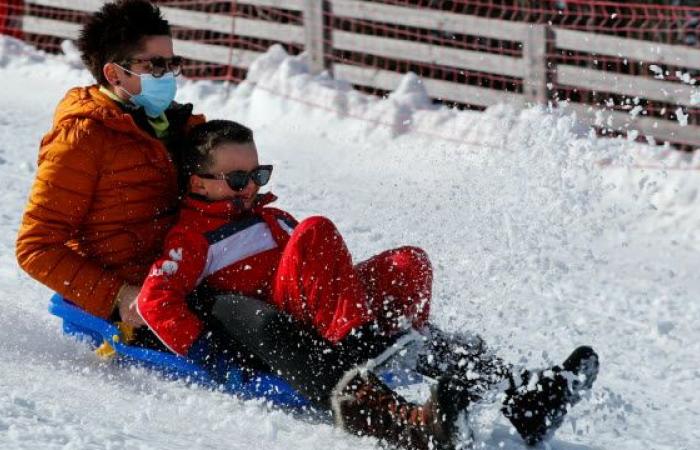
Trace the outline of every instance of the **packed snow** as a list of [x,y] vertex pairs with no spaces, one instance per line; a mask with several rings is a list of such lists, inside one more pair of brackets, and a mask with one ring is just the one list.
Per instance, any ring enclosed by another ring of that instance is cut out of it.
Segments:
[[[357,93],[348,83],[310,74],[304,56],[291,56],[275,46],[253,64],[245,81],[238,85],[182,79],[177,97],[211,118],[234,119],[254,128],[262,161],[276,166],[271,188],[280,198],[278,205],[300,218],[321,213],[336,221],[357,261],[389,247],[410,244],[426,248],[435,266],[433,321],[449,330],[469,330],[480,334],[505,358],[534,368],[560,363],[576,345],[590,344],[601,353],[601,372],[593,391],[572,412],[549,446],[554,449],[700,449],[700,152],[685,154],[666,147],[598,137],[564,110],[552,111],[539,107],[522,110],[503,104],[482,112],[460,111],[432,105],[419,79],[408,73],[399,88],[384,99]],[[2,309],[0,320],[0,449],[90,448],[377,449],[377,440],[348,436],[320,418],[273,408],[261,401],[247,401],[177,381],[168,381],[146,370],[103,363],[84,345],[62,335],[59,321],[46,312],[50,291],[29,278],[16,264],[13,242],[35,171],[39,140],[50,127],[54,107],[69,87],[92,83],[71,43],[63,44],[64,55],[47,55],[14,39],[0,37],[0,286]],[[525,449],[494,403],[476,408],[473,417],[480,449]]]

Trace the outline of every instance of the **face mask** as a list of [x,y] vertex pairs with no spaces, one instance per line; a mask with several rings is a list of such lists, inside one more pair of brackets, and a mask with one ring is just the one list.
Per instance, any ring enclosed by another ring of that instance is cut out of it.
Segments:
[[177,88],[174,73],[168,72],[157,78],[150,74],[137,74],[120,66],[125,71],[140,78],[141,90],[140,94],[133,94],[123,88],[121,88],[131,96],[130,101],[134,104],[144,108],[146,115],[152,118],[158,117],[165,111],[175,98]]

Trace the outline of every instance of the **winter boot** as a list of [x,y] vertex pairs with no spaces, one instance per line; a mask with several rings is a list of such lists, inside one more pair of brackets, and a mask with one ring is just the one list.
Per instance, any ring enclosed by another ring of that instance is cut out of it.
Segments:
[[550,437],[561,424],[569,408],[580,401],[582,391],[590,389],[597,376],[599,365],[598,356],[591,347],[583,346],[576,349],[560,367],[556,366],[548,370],[533,372],[525,370],[511,380],[511,386],[506,392],[506,398],[503,403],[502,412],[508,418],[527,444],[533,445]]
[[386,386],[371,372],[354,369],[346,374],[335,389],[331,400],[334,417],[337,425],[350,432],[363,436],[372,436],[402,448],[413,450],[453,450],[461,448],[456,441],[458,433],[456,427],[458,412],[439,384],[432,390],[430,398],[423,406],[409,402]]

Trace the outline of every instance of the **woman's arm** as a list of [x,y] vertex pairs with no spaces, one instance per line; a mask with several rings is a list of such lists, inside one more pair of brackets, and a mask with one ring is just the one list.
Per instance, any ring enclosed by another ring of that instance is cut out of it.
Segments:
[[99,176],[101,166],[100,153],[104,144],[103,140],[94,138],[84,128],[77,124],[70,128],[58,128],[42,142],[37,174],[21,224],[16,245],[16,253],[19,264],[28,274],[88,312],[106,319],[114,310],[116,295],[125,281],[100,264],[67,246],[68,241],[79,238],[78,233],[92,202]]

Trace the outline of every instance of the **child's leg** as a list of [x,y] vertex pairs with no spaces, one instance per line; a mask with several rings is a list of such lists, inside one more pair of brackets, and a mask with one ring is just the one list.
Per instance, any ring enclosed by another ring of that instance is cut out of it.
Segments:
[[337,342],[343,338],[354,328],[358,328],[372,321],[365,290],[352,264],[351,256],[341,236],[331,221],[322,217],[311,217],[301,222],[295,229],[281,257],[272,292],[272,303],[302,323],[309,324],[323,337],[332,342]]
[[567,411],[581,399],[581,392],[590,389],[597,376],[599,366],[597,354],[589,347],[584,346],[576,349],[561,366],[554,366],[544,370],[531,370],[513,367],[489,350],[479,336],[469,336],[457,333],[447,333],[431,325],[425,328],[426,345],[418,356],[417,369],[419,373],[441,379],[460,409],[480,400],[490,392],[495,393],[505,391],[506,395],[502,410],[528,444],[535,444],[551,435],[562,423]]
[[428,325],[432,282],[432,268],[428,257],[424,251],[415,247],[403,247],[397,249],[386,251],[355,266],[366,289],[374,315],[384,332],[393,330],[407,322],[415,328],[422,330],[426,340],[422,350],[418,356],[417,369],[420,373],[437,379],[445,375],[460,378],[468,372],[477,379],[470,381],[470,393],[473,400],[508,379],[511,367],[491,352],[478,336],[443,332],[433,325]]
[[355,267],[367,292],[372,311],[383,331],[393,331],[410,323],[415,328],[420,328],[426,324],[429,315],[432,284],[432,268],[427,254],[419,248],[413,247],[402,247],[384,252],[356,265]]
[[372,364],[367,361],[376,357],[381,360],[384,351],[397,352],[401,347],[394,348],[395,337],[373,334],[374,325],[363,327],[334,345],[271,306],[255,300],[231,296],[218,296],[214,301],[212,314],[236,341],[267,363],[274,373],[282,375],[290,385],[319,408],[332,410],[335,423],[345,430],[356,434],[373,436],[400,447],[413,450],[453,449],[457,435],[455,424],[458,414],[447,391],[439,388],[432,391],[430,400],[424,404],[410,403],[387,386],[371,371]]

